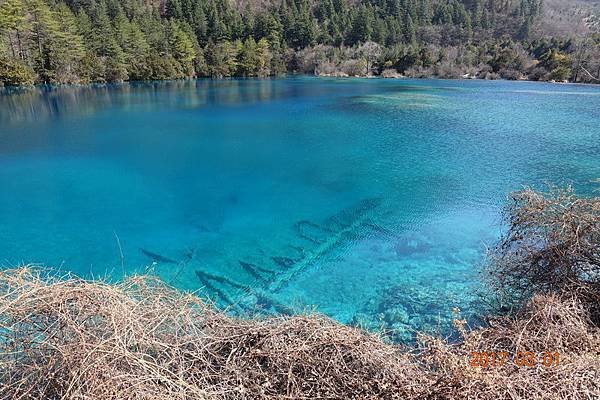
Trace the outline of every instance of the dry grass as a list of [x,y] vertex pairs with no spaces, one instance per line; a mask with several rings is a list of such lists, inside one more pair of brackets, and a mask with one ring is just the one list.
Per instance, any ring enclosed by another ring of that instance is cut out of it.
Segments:
[[428,383],[427,377],[418,375],[410,356],[372,336],[321,317],[301,317],[248,321],[230,318],[207,305],[197,297],[180,293],[149,277],[134,277],[114,286],[77,280],[46,282],[28,268],[0,273],[0,370],[3,399],[139,399],[346,398],[395,398],[401,393],[413,396],[410,384],[423,385]]
[[[557,296],[534,296],[516,316],[492,319],[488,328],[464,332],[463,343],[451,347],[437,339],[430,346],[432,364],[437,366],[440,379],[447,384],[445,390],[438,387],[437,392],[443,394],[442,399],[600,399],[600,331],[591,324],[585,309],[576,299],[562,299]],[[464,361],[468,353],[484,351],[497,353],[508,352],[509,359],[504,365],[472,368]],[[534,353],[537,361],[534,367],[517,366],[514,359],[520,350]],[[559,352],[560,365],[547,367],[542,364],[544,352]]]
[[547,193],[538,192],[528,189],[511,194],[512,200],[506,210],[505,216],[508,230],[489,258],[488,272],[491,285],[505,298],[521,300],[530,298],[533,294],[542,293],[574,294],[588,306],[597,323],[600,321],[600,198],[579,198],[570,187],[564,188],[551,187]]
[[[466,331],[458,320],[457,325],[464,333],[464,343],[451,345],[437,338],[421,337],[417,348],[407,348],[386,343],[377,337],[318,316],[303,316],[249,321],[231,318],[215,310],[194,296],[180,293],[149,277],[134,277],[116,285],[87,282],[80,280],[46,281],[29,268],[0,272],[0,374],[2,399],[416,399],[591,399],[600,397],[600,334],[590,321],[585,308],[575,299],[565,300],[555,296],[535,297],[518,315],[492,320],[489,328]],[[483,368],[469,366],[470,351],[508,351],[511,355],[522,349],[535,352],[559,351],[562,363],[557,367],[518,368],[511,360],[502,366]]]

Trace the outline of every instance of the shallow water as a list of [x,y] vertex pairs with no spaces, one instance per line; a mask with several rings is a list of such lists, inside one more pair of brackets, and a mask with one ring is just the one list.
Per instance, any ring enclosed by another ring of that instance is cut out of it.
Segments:
[[0,259],[5,268],[29,261],[83,276],[119,279],[122,275],[152,271],[181,289],[196,290],[238,313],[259,309],[266,313],[295,312],[315,308],[343,322],[394,329],[394,338],[407,339],[412,329],[445,330],[455,306],[471,319],[479,309],[477,268],[487,245],[493,244],[501,228],[499,213],[508,193],[527,184],[541,186],[545,182],[572,182],[579,191],[588,195],[596,188],[591,181],[600,176],[600,87],[519,82],[358,80],[292,78],[276,80],[241,80],[144,83],[91,87],[44,88],[0,91]]

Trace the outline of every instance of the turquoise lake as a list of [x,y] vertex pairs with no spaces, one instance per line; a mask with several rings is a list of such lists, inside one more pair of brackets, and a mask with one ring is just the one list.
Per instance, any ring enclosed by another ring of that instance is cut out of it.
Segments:
[[240,314],[258,310],[266,314],[295,312],[316,309],[344,323],[392,329],[395,339],[406,340],[414,329],[445,331],[455,306],[471,320],[480,308],[478,267],[502,228],[500,213],[509,193],[526,185],[542,187],[545,182],[572,183],[579,192],[590,196],[599,186],[592,181],[600,177],[600,87],[519,82],[354,79],[350,80],[300,77],[284,79],[165,82],[98,86],[0,90],[0,258],[3,268],[33,262],[58,273],[71,272],[83,277],[119,279],[125,274],[153,272],[180,289],[195,291]]

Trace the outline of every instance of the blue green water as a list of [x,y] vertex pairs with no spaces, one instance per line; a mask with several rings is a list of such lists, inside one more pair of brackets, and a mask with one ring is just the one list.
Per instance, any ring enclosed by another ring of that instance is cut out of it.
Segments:
[[478,268],[487,245],[492,245],[501,228],[499,214],[509,192],[528,184],[539,186],[546,182],[572,182],[582,193],[593,193],[593,179],[600,177],[600,87],[517,82],[360,80],[292,78],[276,80],[242,80],[142,83],[95,87],[66,87],[0,91],[0,259],[4,268],[30,262],[86,277],[119,279],[124,274],[153,272],[183,290],[195,290],[237,313],[258,309],[265,313],[294,312],[315,308],[343,322],[394,329],[397,338],[407,337],[412,329],[443,330],[455,306],[471,317],[478,311]]

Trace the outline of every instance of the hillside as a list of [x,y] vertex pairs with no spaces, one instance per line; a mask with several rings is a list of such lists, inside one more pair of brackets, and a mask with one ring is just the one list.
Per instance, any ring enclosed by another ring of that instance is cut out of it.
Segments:
[[315,2],[307,0],[260,1],[194,0],[70,0],[56,2],[47,0],[3,0],[0,4],[0,82],[7,84],[99,82],[196,77],[269,76],[292,72],[360,76],[375,74],[419,76],[496,78],[596,82],[600,77],[600,36],[591,29],[590,18],[597,2],[578,0],[568,6],[557,0],[508,0],[500,2],[489,0],[330,0]]
[[600,1],[596,0],[571,0],[567,1],[561,0],[545,0],[542,15],[540,19],[540,33],[552,36],[581,35],[589,34],[592,30],[590,16],[600,15]]

